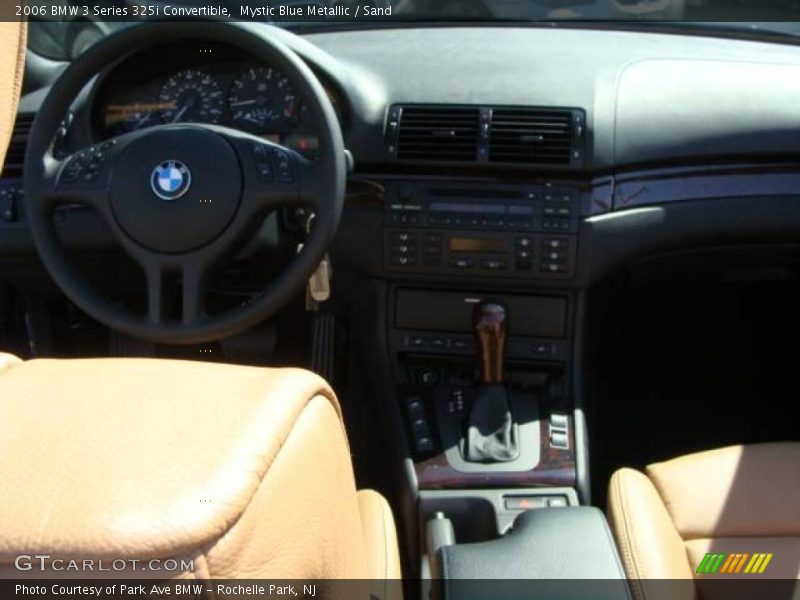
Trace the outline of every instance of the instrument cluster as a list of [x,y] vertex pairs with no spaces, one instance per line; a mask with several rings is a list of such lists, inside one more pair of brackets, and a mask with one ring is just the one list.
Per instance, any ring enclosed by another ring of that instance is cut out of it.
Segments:
[[[285,145],[313,159],[318,147],[318,139],[303,102],[298,96],[287,78],[277,69],[260,63],[234,48],[222,45],[184,44],[132,56],[110,70],[98,87],[93,120],[96,137],[103,139],[152,126],[175,123],[197,123],[221,125],[248,132]],[[342,124],[341,104],[338,94],[329,83],[323,80],[323,84]]]

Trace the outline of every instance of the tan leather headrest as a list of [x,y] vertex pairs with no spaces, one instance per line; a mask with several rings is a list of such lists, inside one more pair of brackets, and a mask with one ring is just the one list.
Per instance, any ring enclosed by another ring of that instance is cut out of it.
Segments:
[[3,164],[12,133],[16,117],[19,98],[21,93],[26,52],[27,30],[27,22],[0,22],[0,72],[2,76],[0,80],[0,167]]

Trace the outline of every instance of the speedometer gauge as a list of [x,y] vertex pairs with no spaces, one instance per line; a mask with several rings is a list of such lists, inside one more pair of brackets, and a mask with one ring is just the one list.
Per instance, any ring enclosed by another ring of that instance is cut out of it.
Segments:
[[220,86],[212,76],[197,70],[187,70],[180,72],[168,79],[161,89],[160,100],[164,106],[161,111],[161,118],[165,123],[192,122],[211,124],[217,124],[222,120],[224,113],[224,95]]
[[297,109],[296,97],[287,78],[271,68],[253,68],[237,77],[231,87],[229,99],[229,108],[234,120],[238,126],[253,132],[262,133],[279,133],[290,129],[296,123]]

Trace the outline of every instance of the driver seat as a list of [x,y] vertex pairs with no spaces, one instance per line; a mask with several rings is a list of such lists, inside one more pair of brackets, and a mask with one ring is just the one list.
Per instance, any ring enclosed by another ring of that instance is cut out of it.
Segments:
[[[378,598],[401,599],[400,584],[387,581],[401,578],[395,523],[388,502],[375,491],[357,491],[339,404],[330,386],[315,374],[299,369],[274,369],[185,361],[138,359],[21,360],[9,354],[0,354],[0,536],[0,578],[59,576],[70,560],[104,561],[107,567],[120,558],[140,561],[99,576],[218,579],[369,579],[370,593]],[[18,565],[15,557],[45,554],[53,571],[30,561]],[[141,565],[167,565],[170,559],[177,561],[178,570],[141,572]],[[78,576],[99,577],[96,569]]]
[[0,22],[0,71],[3,75],[0,79],[0,167],[4,163],[5,155],[11,138],[16,117],[19,98],[21,93],[26,53],[27,29],[27,23],[23,22]]
[[[372,490],[357,491],[339,404],[330,386],[318,376],[300,369],[271,369],[181,361],[135,359],[25,360],[0,352],[0,579],[61,576],[226,579],[369,579],[369,593],[379,599],[401,600],[401,571],[394,519],[386,499]],[[0,79],[0,165],[13,130],[24,69],[26,46],[26,23],[0,22],[0,72],[14,75]],[[338,588],[322,594],[351,596],[352,590]],[[69,570],[70,560],[83,567],[78,573]],[[103,560],[112,570],[100,573]],[[47,554],[46,563],[31,558]]]

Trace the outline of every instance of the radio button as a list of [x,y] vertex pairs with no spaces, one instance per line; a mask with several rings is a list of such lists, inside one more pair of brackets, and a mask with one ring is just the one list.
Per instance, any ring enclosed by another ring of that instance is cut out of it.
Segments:
[[566,271],[565,265],[559,263],[555,263],[543,262],[540,267],[541,271],[551,273],[562,273]]
[[481,223],[480,219],[476,217],[470,217],[464,224],[470,227],[479,227]]
[[542,239],[541,244],[542,248],[546,248],[559,249],[566,248],[568,243],[566,240],[560,239]]
[[498,260],[486,259],[481,261],[480,265],[482,269],[493,270],[505,270],[508,265],[507,261],[503,260]]
[[446,344],[445,340],[442,338],[431,338],[429,341],[428,345],[432,348],[444,348]]
[[532,222],[529,218],[519,217],[509,217],[507,220],[506,225],[511,228],[531,229],[532,225]]
[[401,243],[416,241],[416,233],[408,232],[391,232],[391,238],[393,242],[403,242]]
[[403,212],[398,213],[394,213],[390,215],[390,223],[400,224],[415,225],[419,223],[419,215],[415,213]]
[[449,262],[450,267],[454,268],[463,269],[471,269],[475,267],[475,261],[471,259],[458,259],[452,258]]
[[416,265],[417,260],[415,256],[410,255],[408,256],[392,256],[391,261],[392,265],[401,266],[412,266]]

